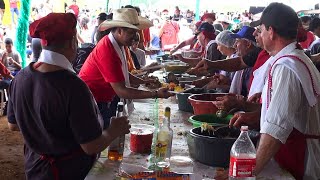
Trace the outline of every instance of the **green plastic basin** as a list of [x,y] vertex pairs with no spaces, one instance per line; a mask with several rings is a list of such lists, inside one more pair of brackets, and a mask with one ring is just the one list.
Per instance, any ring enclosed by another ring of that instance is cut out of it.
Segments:
[[193,124],[193,127],[200,127],[202,123],[207,123],[212,126],[220,126],[224,125],[229,124],[230,119],[234,116],[232,115],[228,115],[227,117],[223,118],[219,118],[214,114],[204,114],[200,115],[196,115],[192,116],[187,120]]

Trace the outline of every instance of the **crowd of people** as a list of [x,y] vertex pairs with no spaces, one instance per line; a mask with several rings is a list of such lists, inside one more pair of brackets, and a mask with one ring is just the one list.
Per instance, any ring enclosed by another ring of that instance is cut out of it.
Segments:
[[[22,70],[20,56],[13,48],[13,40],[5,39],[5,48],[0,65],[0,74],[5,77],[2,82],[6,82],[2,88],[8,89],[10,93],[8,104],[8,123],[11,130],[21,131],[25,141],[25,165],[27,179],[84,179],[99,154],[117,137],[129,132],[130,125],[126,116],[110,121],[115,115],[118,102],[125,102],[129,115],[134,109],[133,99],[166,98],[173,96],[166,87],[151,91],[136,89],[136,85],[143,84],[155,80],[142,79],[135,75],[136,71],[147,66],[146,57],[152,59],[166,52],[193,67],[187,73],[206,77],[192,82],[195,86],[218,92],[228,93],[228,95],[218,98],[217,106],[219,110],[227,112],[231,109],[236,108],[244,112],[233,115],[229,125],[238,127],[244,124],[260,131],[261,135],[258,147],[255,173],[259,174],[272,157],[283,168],[290,172],[297,179],[320,179],[320,114],[319,110],[320,76],[319,71],[316,67],[320,61],[320,42],[317,38],[320,34],[320,18],[298,17],[293,8],[281,3],[272,3],[264,9],[261,17],[254,21],[251,14],[247,12],[240,15],[230,13],[226,14],[204,13],[199,21],[195,22],[193,13],[189,10],[184,13],[177,6],[171,16],[167,9],[162,10],[157,16],[147,15],[137,7],[128,5],[111,12],[100,12],[95,18],[89,18],[87,10],[81,11],[75,2],[66,8],[66,13],[51,13],[35,19],[30,25],[29,31],[34,62]],[[184,20],[191,26],[189,37],[182,39],[180,35]],[[216,179],[227,179],[226,173]],[[51,7],[42,6],[49,11]]]

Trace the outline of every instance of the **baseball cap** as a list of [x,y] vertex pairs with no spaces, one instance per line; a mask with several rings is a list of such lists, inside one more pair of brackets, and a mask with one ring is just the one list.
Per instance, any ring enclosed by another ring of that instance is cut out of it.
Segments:
[[205,23],[202,23],[198,29],[198,31],[199,33],[204,31],[211,32],[215,32],[214,26],[211,24],[207,22],[203,22]]
[[98,20],[102,20],[103,21],[107,19],[107,14],[105,13],[100,13],[97,17]]
[[274,2],[274,3],[269,4],[264,10],[259,20],[251,22],[250,25],[251,27],[255,27],[259,25],[263,24],[266,26],[271,26],[280,32],[284,32],[297,31],[299,20],[299,19],[296,13],[291,7],[281,3]]
[[242,39],[242,38],[250,40],[254,42],[256,41],[254,36],[253,33],[256,30],[252,27],[246,26],[244,26],[235,34],[230,34],[230,37],[235,39],[237,38]]

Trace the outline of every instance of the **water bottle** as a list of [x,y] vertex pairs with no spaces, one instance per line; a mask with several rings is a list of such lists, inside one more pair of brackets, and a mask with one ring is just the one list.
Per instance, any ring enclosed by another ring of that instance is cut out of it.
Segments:
[[252,180],[256,179],[254,172],[255,167],[256,163],[256,150],[248,134],[248,126],[242,126],[241,129],[241,133],[240,135],[233,145],[230,152],[230,156],[229,175],[229,180]]
[[[108,150],[108,159],[114,161],[122,161],[123,157],[124,148],[125,136],[126,135],[123,135],[118,137],[109,145]],[[121,117],[126,115],[124,108],[124,104],[123,102],[119,102],[117,106],[117,113],[116,117]],[[110,124],[112,120],[117,120],[115,119],[110,119]]]

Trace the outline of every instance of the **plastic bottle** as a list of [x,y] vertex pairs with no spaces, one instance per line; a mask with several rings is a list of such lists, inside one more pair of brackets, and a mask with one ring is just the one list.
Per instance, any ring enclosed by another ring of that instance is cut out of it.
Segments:
[[[109,145],[108,150],[108,159],[114,161],[122,161],[123,157],[124,148],[125,136],[126,135],[123,135],[118,137]],[[126,113],[124,109],[124,105],[123,102],[119,102],[117,106],[117,113],[116,117],[121,117],[126,115]],[[110,119],[110,124],[112,120],[113,119]]]
[[230,152],[230,157],[229,176],[229,180],[239,179],[244,180],[251,180],[256,179],[254,172],[255,167],[256,163],[256,150],[252,142],[249,137],[248,132],[248,126],[242,126],[241,129],[241,133],[240,135],[233,145]]
[[155,152],[155,156],[157,163],[155,164],[159,167],[164,168],[168,168],[170,165],[171,150],[172,148],[173,130],[170,127],[170,109],[171,108],[167,107],[165,109],[165,117],[162,124],[156,133],[157,133],[156,145]]

